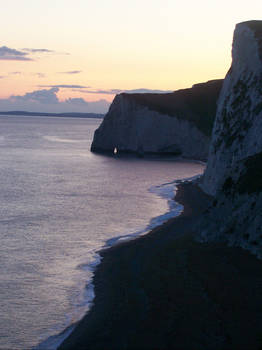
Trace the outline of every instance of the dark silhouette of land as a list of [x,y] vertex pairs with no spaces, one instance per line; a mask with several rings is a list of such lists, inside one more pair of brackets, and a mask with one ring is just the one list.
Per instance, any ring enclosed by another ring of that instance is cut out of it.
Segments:
[[181,185],[175,199],[184,205],[184,213],[142,237],[129,242],[117,245],[101,252],[103,259],[94,276],[95,294],[94,306],[59,348],[59,350],[121,350],[125,349],[134,350],[168,350],[191,350],[195,349],[224,350],[258,349],[261,343],[262,329],[262,284],[261,261],[242,248],[230,247],[223,243],[199,243],[194,240],[197,222],[204,214],[212,199],[200,190],[197,185],[190,183]]
[[65,113],[54,113],[38,112],[18,111],[0,111],[0,115],[5,115],[25,116],[37,116],[42,117],[40,116],[49,117],[66,117],[85,118],[95,118],[102,119],[104,116],[104,114],[90,113],[67,112]]

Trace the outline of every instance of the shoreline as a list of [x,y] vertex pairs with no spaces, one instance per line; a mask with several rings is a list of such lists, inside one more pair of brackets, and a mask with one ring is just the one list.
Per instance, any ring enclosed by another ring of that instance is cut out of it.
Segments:
[[45,349],[56,350],[67,339],[81,321],[90,311],[94,303],[95,296],[93,280],[97,268],[102,261],[102,257],[100,253],[119,245],[123,243],[127,243],[149,234],[152,230],[161,226],[170,220],[180,215],[183,210],[183,206],[178,203],[175,200],[178,184],[184,182],[192,181],[197,179],[202,176],[200,174],[180,180],[176,180],[156,186],[152,186],[147,190],[151,193],[161,198],[167,202],[168,206],[168,211],[158,216],[151,218],[146,226],[136,231],[111,238],[105,241],[103,246],[102,246],[97,250],[96,257],[90,262],[86,264],[92,272],[92,277],[85,286],[86,289],[91,289],[93,294],[92,298],[86,298],[85,303],[89,305],[89,307],[85,315],[81,317],[78,321],[68,324],[61,332],[49,336],[35,346],[34,346],[32,350],[47,350]]
[[[197,185],[191,183],[179,184],[175,200],[184,206],[184,211],[178,216],[157,227],[147,234],[131,241],[121,243],[99,252],[103,259],[95,271],[93,282],[95,287],[94,305],[84,318],[79,322],[73,331],[58,348],[60,350],[75,349],[188,349],[203,347],[210,349],[255,349],[259,347],[262,330],[256,322],[262,310],[261,294],[262,290],[261,262],[249,253],[239,248],[228,247],[221,243],[200,244],[193,240],[195,224],[211,201],[210,197],[203,193]],[[244,328],[246,335],[243,340]],[[245,307],[243,312],[243,301]]]

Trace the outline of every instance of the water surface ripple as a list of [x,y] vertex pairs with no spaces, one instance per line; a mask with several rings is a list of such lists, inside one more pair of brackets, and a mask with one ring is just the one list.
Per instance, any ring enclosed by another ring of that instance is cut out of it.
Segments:
[[107,243],[114,243],[114,239],[145,229],[153,218],[163,215],[170,210],[167,199],[154,193],[152,187],[201,173],[204,165],[195,162],[167,160],[108,157],[93,154],[89,151],[94,131],[102,120],[89,119],[0,116],[0,241],[0,349],[20,349],[31,348],[45,339],[60,332],[83,316],[88,308],[88,302],[92,297],[92,288],[87,287],[92,275],[92,266],[98,257],[96,251]]

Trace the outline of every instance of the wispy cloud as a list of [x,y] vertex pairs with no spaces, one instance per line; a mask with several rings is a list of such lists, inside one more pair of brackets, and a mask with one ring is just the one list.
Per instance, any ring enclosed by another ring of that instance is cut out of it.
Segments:
[[0,80],[1,79],[5,78],[5,76],[0,76]]
[[160,90],[154,89],[138,88],[140,89],[125,90],[120,92],[131,93],[154,93],[161,94],[170,93],[174,91],[172,90]]
[[157,94],[164,93],[169,93],[173,91],[169,90],[156,90],[141,88],[137,89],[133,89],[129,90],[123,89],[111,89],[105,90],[101,89],[95,90],[78,90],[76,89],[75,91],[83,92],[89,94],[101,94],[114,95],[122,93],[159,93]]
[[[82,89],[91,88],[87,86],[86,86],[71,84],[59,84],[57,85],[37,85],[40,87],[57,88],[62,88],[77,89]],[[79,90],[81,91],[83,90]]]
[[22,51],[24,51],[32,53],[55,53],[55,51],[47,49],[41,49],[27,48],[23,48]]
[[10,72],[7,74],[12,75],[19,75],[23,73],[20,71],[13,71],[15,72]]
[[[88,94],[104,94],[113,95],[123,92],[124,90],[117,89],[113,89],[107,90],[97,89],[99,90],[87,90],[81,91]],[[75,91],[79,91],[81,90],[77,90]]]
[[47,54],[64,55],[70,55],[70,53],[66,52],[57,52],[57,51],[44,48],[25,48],[21,49],[22,51],[33,54]]
[[72,70],[72,71],[58,72],[58,74],[67,74],[71,75],[78,74],[82,72],[81,70]]
[[2,46],[1,48],[0,46],[0,60],[6,60],[25,61],[33,61],[33,59],[29,57],[27,52],[25,52],[10,48],[6,46]]
[[47,76],[43,73],[39,72],[35,73],[32,74],[38,77],[39,78],[43,78]]
[[65,52],[56,52],[56,51],[44,48],[25,48],[17,50],[17,49],[6,47],[8,46],[4,46],[0,47],[0,60],[19,61],[34,61],[34,60],[31,56],[31,55],[38,54],[43,54],[62,55],[70,55],[69,53]]

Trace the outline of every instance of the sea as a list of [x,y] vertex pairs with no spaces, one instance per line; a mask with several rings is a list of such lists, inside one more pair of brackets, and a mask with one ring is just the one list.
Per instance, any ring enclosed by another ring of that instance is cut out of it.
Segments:
[[107,156],[90,153],[90,148],[94,133],[102,119],[48,117],[0,116],[0,293],[0,349],[16,350],[33,349],[55,349],[90,308],[94,297],[92,278],[95,268],[100,261],[99,250],[146,233],[152,228],[181,212],[183,207],[172,200],[176,189],[176,181],[196,176],[203,173],[204,163],[170,157],[166,158],[152,157],[148,158],[124,157],[117,155]]

